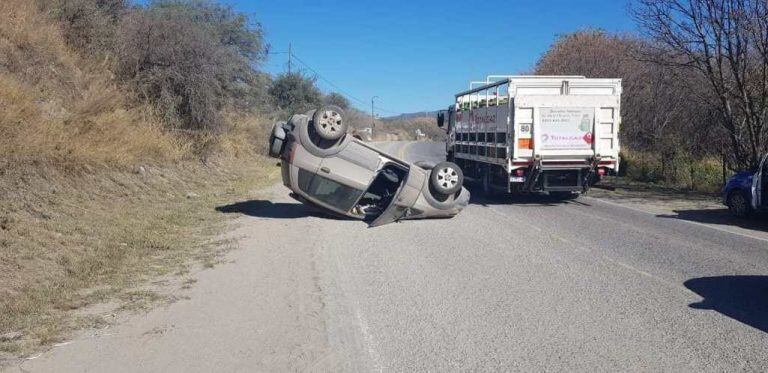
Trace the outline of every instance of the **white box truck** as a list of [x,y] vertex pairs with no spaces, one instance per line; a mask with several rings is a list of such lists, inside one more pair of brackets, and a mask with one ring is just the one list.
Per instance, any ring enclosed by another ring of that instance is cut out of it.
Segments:
[[461,166],[466,180],[478,182],[486,193],[497,191],[513,193],[547,192],[560,198],[573,198],[586,191],[605,174],[617,172],[619,167],[619,141],[621,86],[621,79],[589,79],[582,76],[488,76],[484,82],[470,82],[470,89],[455,95],[455,104],[437,114],[438,127],[446,129],[448,136],[446,142],[447,159]]

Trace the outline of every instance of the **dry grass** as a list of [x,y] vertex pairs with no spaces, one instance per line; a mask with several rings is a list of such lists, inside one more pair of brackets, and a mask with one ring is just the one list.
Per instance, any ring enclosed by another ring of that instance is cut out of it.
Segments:
[[277,167],[264,168],[262,159],[252,158],[206,166],[191,163],[165,168],[151,167],[140,173],[104,169],[78,173],[77,177],[54,168],[39,167],[33,172],[26,170],[6,172],[0,180],[0,332],[21,331],[26,335],[22,342],[0,343],[0,350],[16,354],[56,341],[69,330],[84,324],[70,312],[93,303],[117,298],[126,301],[125,309],[140,308],[155,299],[138,288],[154,277],[186,273],[191,262],[207,267],[215,261],[222,244],[214,239],[224,229],[226,216],[216,211],[215,207],[246,196],[249,192],[276,179]]
[[[445,131],[437,127],[437,123],[435,117],[416,117],[418,118],[400,119],[377,122],[376,132],[373,140],[385,141],[396,140],[424,140],[443,141],[446,135]],[[418,129],[426,136],[422,138],[417,138],[416,133]]]
[[[24,339],[16,342],[0,342],[0,356],[17,355],[58,340],[70,330],[99,321],[77,317],[71,312],[93,303],[117,299],[128,309],[141,308],[157,299],[156,295],[141,288],[153,277],[186,273],[190,262],[213,265],[222,243],[214,241],[224,226],[225,216],[213,209],[275,179],[278,171],[261,166],[269,163],[256,154],[264,150],[252,143],[266,144],[267,122],[252,115],[227,114],[233,128],[225,134],[188,134],[164,132],[151,108],[130,101],[108,71],[109,60],[99,61],[77,55],[66,46],[59,29],[28,0],[0,0],[0,332],[23,331]],[[206,150],[206,166],[195,160]]]
[[225,119],[230,125],[229,130],[217,136],[217,155],[232,158],[252,157],[255,153],[263,155],[267,154],[269,132],[274,121],[264,116],[253,115],[249,113],[244,114],[231,111],[225,114]]
[[34,161],[72,165],[94,164],[127,165],[151,161],[161,162],[180,159],[187,154],[185,144],[164,132],[148,108],[128,105],[125,94],[115,85],[107,69],[88,60],[83,60],[67,48],[59,31],[46,16],[39,13],[31,0],[7,0],[0,3],[0,157],[14,160],[22,165]]

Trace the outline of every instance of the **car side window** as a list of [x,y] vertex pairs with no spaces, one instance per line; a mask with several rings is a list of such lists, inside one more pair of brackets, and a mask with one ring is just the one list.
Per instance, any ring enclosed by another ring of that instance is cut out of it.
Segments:
[[310,196],[318,200],[334,207],[340,210],[349,211],[355,204],[363,192],[363,191],[342,184],[317,174],[312,173],[303,169],[299,169],[299,178],[298,182],[299,188]]
[[298,173],[298,185],[299,189],[303,191],[309,195],[310,185],[312,180],[315,175],[305,169],[299,168]]

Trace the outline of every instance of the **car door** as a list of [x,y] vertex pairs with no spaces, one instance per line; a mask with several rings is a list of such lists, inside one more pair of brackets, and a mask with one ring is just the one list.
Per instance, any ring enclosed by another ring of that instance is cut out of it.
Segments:
[[768,188],[766,188],[766,179],[768,179],[768,153],[762,159],[757,172],[753,178],[753,208],[758,209],[766,208],[766,202],[768,202]]
[[410,167],[408,175],[404,183],[399,188],[395,196],[390,204],[381,215],[374,220],[369,227],[375,227],[387,224],[398,220],[406,216],[409,210],[416,202],[421,192],[422,187],[426,179],[425,172],[418,167]]
[[295,142],[288,144],[292,148],[286,153],[289,153],[290,160],[282,163],[282,174],[284,183],[290,187],[287,183],[294,180],[296,186],[301,190],[306,192],[321,164],[322,158],[314,155]]
[[455,153],[455,146],[456,138],[455,129],[456,119],[456,115],[455,104],[448,109],[447,115],[447,127],[446,131],[447,135],[446,144],[446,153]]
[[315,178],[313,193],[313,197],[326,204],[347,214],[365,190],[367,190],[376,174],[380,161],[378,153],[363,146],[354,141],[350,141],[336,154],[323,158]]
[[323,158],[322,162],[319,169],[318,175],[330,178],[353,188],[365,190],[370,184],[378,169],[380,161],[378,153],[359,144],[355,141],[351,141],[339,152],[331,156]]

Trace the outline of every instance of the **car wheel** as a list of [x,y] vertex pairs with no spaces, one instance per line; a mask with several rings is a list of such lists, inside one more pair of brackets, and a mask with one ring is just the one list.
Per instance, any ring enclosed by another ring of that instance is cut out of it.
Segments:
[[313,115],[313,125],[315,130],[320,137],[325,140],[336,140],[342,137],[347,131],[347,124],[343,119],[343,110],[335,106],[325,106],[318,110]]
[[737,191],[730,194],[728,198],[727,204],[730,214],[738,218],[746,218],[750,216],[752,212],[752,208],[748,200],[744,197],[743,193]]
[[550,196],[559,200],[570,200],[577,199],[580,195],[580,193],[576,192],[549,192]]
[[461,170],[455,163],[449,162],[441,162],[434,167],[431,172],[430,179],[431,185],[436,192],[442,195],[451,195],[461,190],[464,178],[464,176]]
[[285,141],[286,133],[284,128],[285,122],[279,122],[274,124],[270,135],[269,146],[269,155],[276,158],[280,156],[282,152]]

